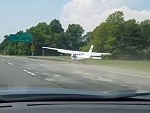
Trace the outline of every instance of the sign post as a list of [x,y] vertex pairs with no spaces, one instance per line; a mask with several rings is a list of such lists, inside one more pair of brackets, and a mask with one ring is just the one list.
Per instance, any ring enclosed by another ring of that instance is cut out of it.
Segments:
[[33,43],[32,41],[31,49],[32,57],[33,55],[33,54],[35,50],[35,45],[34,47]]

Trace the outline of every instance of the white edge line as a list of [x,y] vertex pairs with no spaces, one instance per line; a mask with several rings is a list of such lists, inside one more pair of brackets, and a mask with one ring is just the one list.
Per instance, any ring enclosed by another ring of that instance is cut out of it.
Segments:
[[25,72],[31,75],[37,75],[29,71],[25,70],[22,70]]
[[12,63],[8,63],[10,65],[14,65]]
[[46,81],[55,81],[53,79],[45,78]]
[[40,64],[38,65],[45,66],[49,66],[45,64]]

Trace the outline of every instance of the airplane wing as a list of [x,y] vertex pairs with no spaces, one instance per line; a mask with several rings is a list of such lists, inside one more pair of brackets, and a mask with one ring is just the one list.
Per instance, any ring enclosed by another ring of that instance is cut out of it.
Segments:
[[[48,49],[55,50],[61,53],[69,54],[73,54],[80,53],[84,55],[86,54],[90,54],[91,57],[99,57],[103,55],[111,55],[111,53],[104,53],[90,52],[91,53],[87,52],[78,51],[68,50],[55,48],[45,47],[41,47],[44,49]],[[90,50],[94,47],[92,46],[91,46]]]
[[67,50],[63,49],[54,48],[46,47],[41,47],[44,49],[48,49],[55,50],[61,53],[70,54],[74,54],[78,52],[78,51]]
[[111,55],[111,53],[102,53],[92,52],[91,55],[91,57],[94,56],[96,57],[104,55]]

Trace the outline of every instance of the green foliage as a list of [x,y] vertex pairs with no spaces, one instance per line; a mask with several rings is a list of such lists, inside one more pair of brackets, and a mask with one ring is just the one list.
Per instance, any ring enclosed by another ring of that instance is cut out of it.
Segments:
[[136,20],[134,19],[132,19],[125,21],[123,16],[124,16],[123,12],[117,11],[117,12],[110,14],[106,20],[107,21],[100,24],[100,25],[96,27],[90,36],[88,43],[83,47],[80,49],[84,50],[88,50],[87,49],[92,43],[94,46],[94,50],[98,52],[111,52],[113,58],[130,59],[150,59],[150,54],[149,50],[150,46],[150,20],[146,20],[140,23],[136,22]]
[[[69,25],[67,30],[65,33],[59,20],[54,19],[54,20],[51,21],[49,25],[47,23],[43,22],[36,25],[26,30],[26,32],[31,34],[33,39],[33,44],[35,47],[34,55],[41,55],[43,54],[43,50],[42,47],[45,46],[60,48],[67,49],[79,49],[80,46],[84,46],[83,45],[82,35],[84,31],[82,27],[80,25],[76,24]],[[14,55],[31,55],[31,44],[21,43],[13,43],[9,42],[9,36],[7,35],[5,35],[4,40],[0,45],[0,50],[1,54]],[[58,55],[60,55],[59,54],[53,51],[48,50],[44,51],[47,52],[44,54]],[[15,34],[25,33],[22,31],[20,31]]]
[[64,32],[64,29],[63,29],[61,24],[59,20],[53,19],[55,20],[52,20],[49,26],[52,32],[55,33],[59,33]]
[[79,47],[83,45],[83,42],[82,35],[84,32],[83,27],[78,24],[72,24],[70,25],[69,23],[68,29],[66,31],[67,37],[68,35],[69,39],[70,44],[69,42],[70,49],[77,50],[79,50]]
[[[134,19],[132,19],[125,21],[123,12],[119,11],[117,11],[109,15],[105,22],[102,23],[93,30],[93,32],[88,32],[83,36],[84,31],[83,27],[78,24],[70,24],[65,32],[59,20],[55,19],[50,22],[50,24],[44,23],[46,22],[38,23],[37,25],[30,28],[26,30],[26,32],[31,34],[33,38],[33,43],[35,47],[34,55],[42,55],[43,51],[41,47],[46,46],[65,49],[79,50],[88,51],[91,45],[93,44],[94,46],[94,51],[97,52],[108,52],[112,53],[112,58],[115,59],[142,59],[149,60],[150,58],[150,20],[145,20],[139,23]],[[31,55],[31,44],[21,43],[13,43],[9,42],[9,36],[5,34],[3,42],[0,45],[0,53],[2,54],[15,55]],[[45,54],[48,55],[60,55],[60,54],[54,51],[50,50],[45,50]],[[23,33],[23,31],[20,31],[15,34],[18,34]]]
[[106,22],[110,22],[117,23],[119,24],[124,22],[124,17],[122,16],[124,16],[123,12],[119,11],[115,11],[117,12],[110,14],[106,20]]

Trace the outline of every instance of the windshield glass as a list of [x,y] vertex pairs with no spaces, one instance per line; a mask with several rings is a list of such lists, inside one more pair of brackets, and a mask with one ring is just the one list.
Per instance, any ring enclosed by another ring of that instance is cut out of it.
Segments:
[[40,88],[73,89],[77,90],[103,92],[107,91],[130,90],[150,90],[150,14],[150,0],[133,0],[135,1],[127,0],[23,0],[2,0],[0,4],[0,42],[0,89],[27,88]]

